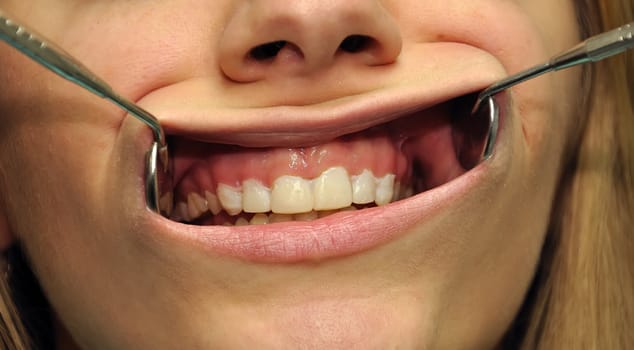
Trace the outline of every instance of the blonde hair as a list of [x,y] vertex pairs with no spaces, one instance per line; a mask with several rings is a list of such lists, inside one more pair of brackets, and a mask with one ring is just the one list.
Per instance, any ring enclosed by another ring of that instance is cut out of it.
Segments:
[[[630,263],[634,254],[634,118],[632,102],[634,98],[634,58],[631,52],[597,64],[586,70],[587,89],[580,113],[581,119],[578,138],[572,140],[567,164],[562,175],[561,185],[548,236],[544,246],[540,266],[523,308],[503,341],[503,348],[542,349],[623,349],[634,347],[634,265]],[[596,34],[634,20],[632,0],[576,0],[584,36]],[[0,278],[0,345],[9,350],[26,350],[32,347],[13,300],[7,278]]]
[[28,337],[27,338],[27,333],[22,323],[18,312],[12,300],[12,295],[9,286],[7,275],[9,267],[5,258],[4,260],[0,262],[2,266],[2,271],[7,271],[0,279],[0,343],[2,349],[11,350],[25,350],[31,348],[26,346]]
[[[562,177],[556,208],[553,212],[550,231],[544,246],[540,267],[524,307],[506,338],[505,348],[538,349],[628,349],[634,347],[634,117],[632,102],[634,98],[634,58],[631,51],[592,66],[584,73],[588,88],[583,103],[582,122],[577,141],[571,150],[569,160]],[[580,0],[577,5],[581,24],[588,36],[634,21],[634,12],[631,0],[604,0],[600,1]]]

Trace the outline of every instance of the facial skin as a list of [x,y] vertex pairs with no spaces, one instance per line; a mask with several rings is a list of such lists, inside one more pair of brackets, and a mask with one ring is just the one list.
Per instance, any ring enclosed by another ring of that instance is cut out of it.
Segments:
[[[262,263],[214,253],[186,240],[174,239],[174,228],[145,209],[143,195],[143,158],[151,140],[148,129],[115,107],[48,72],[4,44],[0,46],[0,85],[4,87],[0,95],[0,225],[0,238],[4,249],[17,240],[23,244],[46,294],[68,332],[82,349],[237,348],[481,349],[494,347],[515,316],[534,272],[548,221],[564,148],[577,117],[575,110],[579,93],[579,71],[571,70],[540,78],[513,89],[494,158],[472,171],[476,183],[453,191],[451,183],[427,193],[424,207],[410,209],[426,211],[424,218],[398,238],[367,251],[343,257],[287,264]],[[117,91],[160,117],[169,133],[231,139],[232,135],[217,132],[224,121],[213,116],[228,111],[280,105],[308,106],[352,96],[414,86],[434,100],[436,91],[482,88],[501,77],[540,62],[579,41],[572,0],[325,1],[239,0],[94,1],[0,0],[0,7],[52,39],[110,83]],[[304,58],[289,50],[278,65],[261,66],[241,60],[246,50],[280,37],[297,42]],[[361,32],[373,37],[383,49],[354,55],[334,56],[341,33],[354,34]],[[268,121],[256,113],[247,122],[262,126]],[[448,202],[445,193],[460,191],[459,199]]]

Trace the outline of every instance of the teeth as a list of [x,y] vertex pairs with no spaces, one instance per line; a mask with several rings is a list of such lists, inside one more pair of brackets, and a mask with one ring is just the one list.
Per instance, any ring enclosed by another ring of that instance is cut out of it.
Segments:
[[316,211],[312,211],[307,213],[295,214],[292,218],[296,221],[311,221],[318,218],[318,214]]
[[375,195],[375,203],[380,206],[390,203],[393,197],[395,176],[394,174],[387,174],[378,180]]
[[242,217],[241,217],[237,219],[235,223],[235,226],[245,226],[249,225],[249,221]]
[[391,201],[398,201],[401,191],[401,186],[400,182],[396,181],[393,186],[393,195]]
[[319,211],[318,214],[318,218],[322,218],[339,212],[339,210],[327,210],[325,211]]
[[260,182],[256,180],[247,180],[242,183],[242,201],[243,211],[247,213],[265,213],[271,210],[271,198],[270,190]]
[[280,214],[274,213],[269,216],[269,223],[277,223],[284,222],[293,221],[293,216],[289,214]]
[[308,212],[313,209],[313,190],[312,192],[310,181],[296,176],[281,176],[275,180],[271,193],[271,209],[274,213],[283,214],[291,214]]
[[239,189],[223,184],[219,184],[217,188],[218,198],[223,208],[228,214],[233,216],[239,214],[242,210],[242,193]]
[[209,211],[214,215],[216,215],[220,213],[222,209],[222,208],[217,196],[211,192],[205,191],[205,195],[207,202]]
[[173,198],[173,193],[171,192],[166,192],[159,200],[159,209],[163,211],[169,216],[172,214],[173,207],[174,203]]
[[178,202],[175,207],[174,210],[173,215],[173,219],[177,221],[190,221],[189,215],[188,212],[188,207],[187,203],[183,202]]
[[171,211],[171,218],[178,221],[192,221],[208,211],[216,216],[224,210],[229,216],[236,216],[243,212],[256,214],[248,217],[241,216],[236,219],[234,225],[261,224],[290,221],[307,221],[324,217],[337,212],[357,209],[352,204],[365,205],[373,202],[380,206],[404,198],[410,197],[413,193],[413,188],[397,182],[395,174],[389,174],[377,179],[370,170],[364,170],[360,175],[350,176],[344,167],[331,167],[314,180],[307,180],[297,176],[281,176],[275,180],[271,189],[254,179],[245,180],[238,188],[224,184],[218,184],[216,194],[205,190],[204,197],[195,192],[188,194],[186,202],[180,201],[174,204],[170,192],[161,197],[161,206],[164,211]]
[[314,201],[313,208],[315,210],[328,210],[346,207],[351,205],[352,201],[352,192],[350,178],[346,170],[342,167],[333,167],[323,172],[320,176],[313,180]]
[[187,204],[188,208],[188,212],[190,220],[197,218],[208,209],[208,206],[206,200],[196,193],[194,192],[188,195],[188,202]]
[[251,225],[266,224],[270,223],[269,222],[269,217],[268,215],[259,213],[260,214],[255,214],[252,218],[250,222]]
[[351,177],[352,191],[352,202],[356,204],[366,204],[371,203],[375,201],[376,180],[372,173],[366,169],[359,175],[353,176]]

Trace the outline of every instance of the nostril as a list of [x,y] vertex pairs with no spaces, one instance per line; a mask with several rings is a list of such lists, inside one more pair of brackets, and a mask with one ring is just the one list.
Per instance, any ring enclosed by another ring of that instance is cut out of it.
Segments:
[[362,35],[349,35],[343,40],[339,46],[340,50],[350,53],[356,53],[362,51],[370,46],[374,40],[368,36]]
[[275,57],[279,52],[287,43],[286,41],[275,41],[260,45],[255,47],[250,50],[248,56],[258,61],[262,61],[271,59]]

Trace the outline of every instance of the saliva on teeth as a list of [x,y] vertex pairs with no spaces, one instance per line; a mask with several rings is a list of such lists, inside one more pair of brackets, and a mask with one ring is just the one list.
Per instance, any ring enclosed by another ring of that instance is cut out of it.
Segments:
[[[187,195],[186,201],[180,201],[174,205],[170,218],[175,221],[192,222],[205,215],[232,217],[232,220],[224,220],[222,224],[240,226],[266,224],[293,221],[310,221],[343,211],[355,210],[359,207],[376,205],[380,206],[413,195],[413,188],[402,186],[396,181],[396,174],[387,174],[378,178],[367,168],[359,174],[350,176],[344,167],[333,167],[326,170],[314,179],[305,179],[301,177],[286,175],[278,177],[269,188],[257,180],[251,179],[243,181],[239,187],[218,184],[215,193],[208,190],[201,191],[203,193],[192,192]],[[168,193],[160,200],[171,201],[174,194]]]

